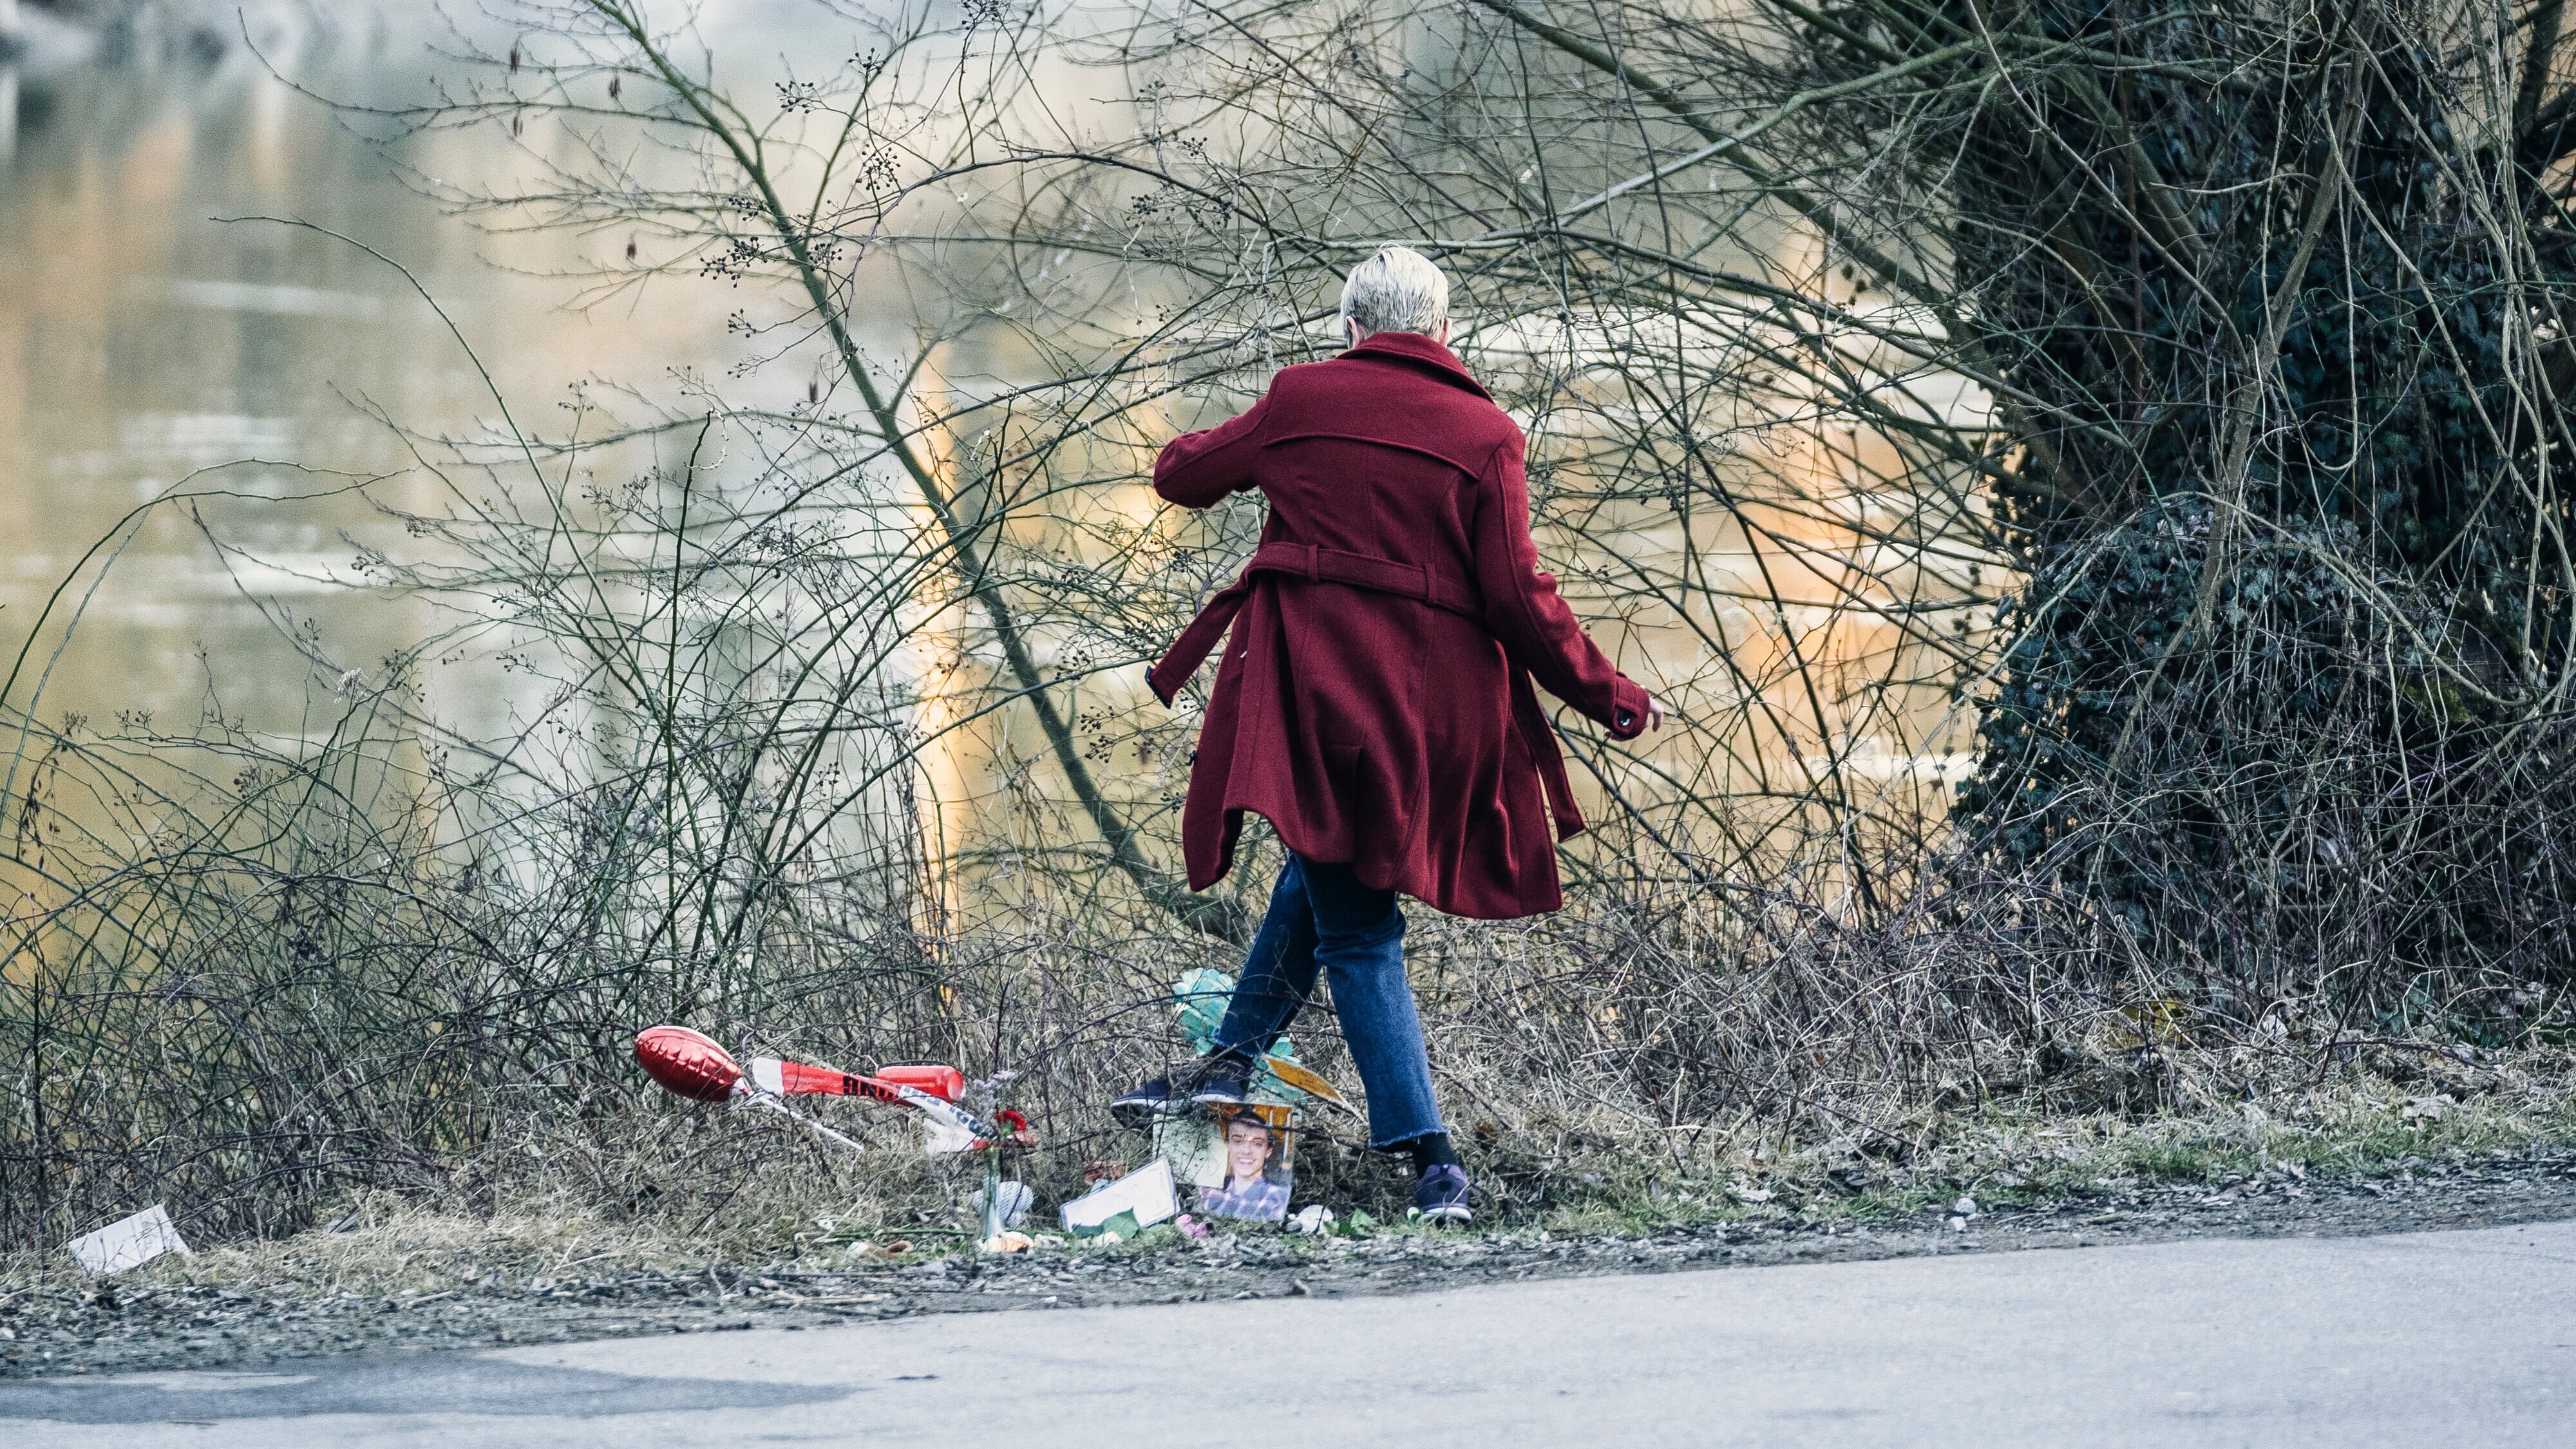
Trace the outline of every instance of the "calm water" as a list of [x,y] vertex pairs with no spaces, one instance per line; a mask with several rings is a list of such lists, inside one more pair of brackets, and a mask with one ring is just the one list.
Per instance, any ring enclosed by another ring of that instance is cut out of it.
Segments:
[[[494,238],[441,214],[327,108],[294,93],[243,45],[147,45],[125,58],[79,57],[73,36],[55,32],[20,66],[0,68],[0,288],[0,641],[13,656],[57,583],[132,510],[209,466],[250,458],[363,474],[400,470],[405,453],[371,408],[428,433],[468,433],[494,412],[480,381],[431,311],[380,262],[315,233],[215,217],[262,215],[306,220],[368,242],[408,265],[455,317],[525,417],[546,415],[567,386],[589,376],[666,387],[677,368],[719,371],[730,359],[721,318],[739,300],[714,287],[669,286],[588,317],[561,310],[569,286],[521,274],[571,260],[574,240]],[[395,543],[400,531],[359,501],[293,499],[331,482],[272,465],[225,469],[219,486],[247,496],[154,508],[96,593],[44,697],[43,714],[149,711],[161,727],[183,727],[209,704],[264,729],[295,729],[325,679],[279,636],[280,621],[316,622],[333,661],[367,669],[440,624],[422,604],[349,589],[357,545]],[[306,7],[253,8],[252,28],[277,70],[327,94],[377,103],[411,102],[463,67],[432,53],[401,7],[333,4],[319,26]],[[498,175],[509,161],[501,136],[490,130],[407,144],[400,159],[450,180]],[[431,673],[432,707],[467,728],[496,723],[506,703],[488,680]],[[785,35],[773,7],[712,6],[737,54],[776,56]]]
[[[219,216],[300,218],[365,241],[404,262],[448,308],[524,418],[549,426],[568,385],[600,378],[670,398],[680,370],[718,378],[735,359],[723,319],[746,295],[712,283],[672,282],[585,316],[564,309],[573,284],[539,275],[622,238],[492,237],[448,216],[407,186],[390,158],[270,72],[341,98],[382,105],[416,103],[467,68],[433,52],[416,3],[254,4],[250,25],[267,61],[239,43],[154,45],[121,60],[46,50],[0,70],[0,645],[11,656],[82,552],[199,469],[256,458],[219,476],[236,497],[154,506],[90,601],[41,705],[43,715],[149,713],[158,727],[183,730],[207,708],[266,730],[293,731],[333,704],[324,695],[340,667],[367,668],[457,622],[422,603],[351,588],[353,558],[368,546],[407,556],[401,531],[358,500],[297,498],[329,482],[275,463],[352,475],[399,472],[407,454],[373,410],[432,435],[477,433],[494,413],[481,382],[432,312],[382,263],[313,232]],[[792,56],[806,69],[869,48],[854,28],[796,0],[705,0],[698,33],[718,38],[719,80],[756,95]],[[498,126],[405,142],[399,160],[450,182],[499,182],[519,164]],[[427,671],[432,712],[471,735],[504,729],[512,696],[489,669],[469,663]],[[1932,757],[1883,748],[1855,767],[1863,774],[1904,775]],[[316,627],[332,667],[308,664],[280,630]],[[423,479],[382,490],[397,505],[433,506]],[[41,664],[59,632],[59,616],[38,637]],[[1708,667],[1688,657],[1674,662],[1681,677]],[[72,601],[100,575],[80,573]],[[1067,94],[1097,95],[1097,77]]]

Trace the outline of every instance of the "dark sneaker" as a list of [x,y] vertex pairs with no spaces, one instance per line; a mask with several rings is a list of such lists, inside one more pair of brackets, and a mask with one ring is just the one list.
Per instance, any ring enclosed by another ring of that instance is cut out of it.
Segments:
[[1204,1061],[1198,1068],[1189,1100],[1200,1105],[1225,1106],[1241,1105],[1249,1101],[1249,1068],[1241,1058],[1229,1055]]
[[1188,1109],[1188,1100],[1175,1092],[1168,1078],[1156,1076],[1115,1099],[1108,1106],[1114,1120],[1124,1128],[1141,1128],[1148,1126],[1157,1118],[1174,1115]]
[[1462,1167],[1455,1165],[1437,1165],[1425,1169],[1419,1176],[1413,1196],[1414,1211],[1425,1221],[1464,1223],[1472,1221],[1472,1211],[1469,1204],[1470,1180]]

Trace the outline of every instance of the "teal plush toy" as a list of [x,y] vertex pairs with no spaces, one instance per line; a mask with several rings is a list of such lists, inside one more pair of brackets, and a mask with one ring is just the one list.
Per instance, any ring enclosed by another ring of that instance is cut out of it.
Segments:
[[[1235,976],[1208,968],[1198,968],[1186,974],[1175,986],[1173,998],[1181,1030],[1194,1052],[1204,1056],[1211,1048],[1237,981]],[[1258,1102],[1294,1107],[1303,1102],[1307,1094],[1282,1082],[1265,1062],[1273,1059],[1302,1066],[1291,1042],[1284,1037],[1274,1043],[1250,1082],[1251,1097]]]

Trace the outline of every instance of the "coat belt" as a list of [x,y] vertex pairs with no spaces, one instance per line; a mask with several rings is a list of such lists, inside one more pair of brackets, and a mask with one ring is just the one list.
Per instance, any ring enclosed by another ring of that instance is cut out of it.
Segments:
[[[1277,541],[1261,544],[1235,582],[1212,597],[1148,673],[1148,685],[1166,707],[1219,643],[1246,602],[1259,574],[1273,573],[1398,595],[1481,622],[1480,594],[1470,583],[1428,567],[1342,550]],[[1538,702],[1528,669],[1509,664],[1512,721],[1539,774],[1561,839],[1579,834],[1586,826],[1576,805],[1552,724]]]

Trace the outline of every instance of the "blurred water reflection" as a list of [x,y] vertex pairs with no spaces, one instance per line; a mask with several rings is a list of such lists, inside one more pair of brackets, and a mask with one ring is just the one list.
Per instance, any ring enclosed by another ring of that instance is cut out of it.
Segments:
[[[358,476],[401,470],[403,447],[370,409],[431,433],[463,434],[493,413],[481,382],[434,314],[384,265],[314,232],[216,217],[295,217],[365,241],[402,260],[446,307],[520,408],[588,375],[651,383],[680,367],[724,365],[723,295],[675,286],[590,318],[558,310],[568,289],[530,274],[569,257],[569,238],[495,240],[447,218],[404,186],[385,157],[325,108],[277,81],[269,67],[330,94],[379,102],[419,100],[434,75],[456,72],[393,7],[253,10],[250,27],[267,60],[239,43],[138,46],[85,58],[36,48],[22,65],[0,64],[0,642],[13,657],[57,581],[131,510],[199,470],[248,458]],[[399,532],[356,498],[298,499],[342,480],[254,464],[199,481],[243,496],[155,509],[96,594],[44,698],[44,714],[146,711],[182,730],[209,703],[262,729],[296,729],[318,684],[316,671],[278,635],[279,619],[318,623],[333,657],[366,668],[435,627],[419,604],[346,590],[357,549]],[[495,723],[504,703],[489,680],[431,674],[432,708],[468,730]],[[435,174],[472,175],[491,162],[489,139],[466,132],[409,145],[403,159]],[[253,566],[210,546],[207,530],[259,559]]]

